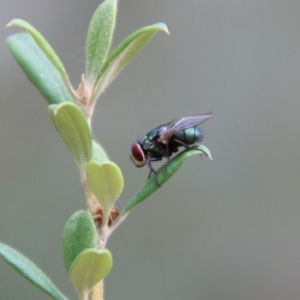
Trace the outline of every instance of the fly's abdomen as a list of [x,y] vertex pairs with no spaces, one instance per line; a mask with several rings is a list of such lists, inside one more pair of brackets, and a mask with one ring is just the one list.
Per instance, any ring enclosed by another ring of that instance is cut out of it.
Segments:
[[196,126],[188,128],[187,128],[173,135],[173,138],[178,140],[188,145],[191,145],[197,142],[198,142],[202,141],[203,137],[203,134],[200,128]]

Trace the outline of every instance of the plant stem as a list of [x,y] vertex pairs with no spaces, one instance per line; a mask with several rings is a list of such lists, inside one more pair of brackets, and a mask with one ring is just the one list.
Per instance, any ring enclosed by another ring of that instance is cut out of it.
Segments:
[[[94,215],[97,210],[98,205],[99,205],[97,200],[91,191],[88,185],[85,174],[82,171],[82,174],[81,181],[85,191],[86,201],[87,206],[88,210],[91,214],[92,215]],[[107,221],[109,220],[102,220],[103,224],[106,224],[103,226],[101,226],[101,228],[97,230],[98,234],[98,248],[104,248],[105,246],[106,241],[107,237],[106,238],[107,225]],[[97,284],[92,290],[89,295],[89,300],[103,300],[103,280]]]
[[98,202],[96,198],[91,191],[88,185],[85,172],[81,172],[81,182],[83,186],[85,193],[86,203],[88,211],[93,215],[96,213],[98,205]]
[[93,289],[90,294],[89,299],[92,300],[104,300],[103,295],[103,280],[97,284]]

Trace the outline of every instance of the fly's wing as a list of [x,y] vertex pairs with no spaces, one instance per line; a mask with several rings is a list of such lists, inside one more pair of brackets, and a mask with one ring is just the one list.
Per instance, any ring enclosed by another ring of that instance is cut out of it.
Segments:
[[173,135],[185,129],[199,125],[209,119],[212,115],[211,113],[207,113],[209,114],[205,114],[194,116],[184,117],[176,121],[172,121],[172,122],[165,126],[162,126],[160,132],[159,130],[159,135],[158,142],[161,142],[167,144]]
[[171,132],[172,134],[173,135],[178,132],[183,130],[187,128],[193,127],[201,124],[210,118],[211,118],[212,114],[211,113],[209,114],[205,114],[194,116],[184,117],[176,121],[174,121],[170,123],[167,131]]

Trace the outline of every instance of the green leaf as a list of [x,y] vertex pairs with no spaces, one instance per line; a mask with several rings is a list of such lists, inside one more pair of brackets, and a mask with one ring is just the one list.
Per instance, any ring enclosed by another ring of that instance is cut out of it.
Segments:
[[62,244],[63,256],[65,265],[67,270],[70,270],[71,265],[79,254],[86,249],[91,248],[96,248],[97,242],[97,234],[93,219],[88,211],[78,211],[72,215],[65,226],[63,234]]
[[47,57],[49,60],[57,70],[61,76],[61,77],[70,93],[72,94],[73,93],[73,89],[71,85],[66,71],[61,61],[57,55],[54,50],[50,45],[47,40],[43,37],[41,33],[35,29],[32,25],[25,21],[21,19],[13,19],[13,20],[9,22],[6,26],[6,27],[17,26],[22,28],[28,31],[28,32],[32,37],[36,43]]
[[90,189],[95,196],[98,200],[103,210],[103,215],[108,217],[110,210],[113,206],[115,202],[118,198],[122,191],[124,186],[124,182],[122,174],[120,168],[114,163],[110,161],[107,161],[100,165],[97,161],[90,161],[87,165],[86,169],[87,181]]
[[92,155],[92,141],[90,129],[86,119],[82,111],[76,104],[72,103],[62,103],[58,105],[54,104],[49,106],[48,110],[51,118],[57,130],[69,148],[78,164],[80,168],[84,167],[87,162],[91,159]]
[[162,185],[168,181],[179,169],[188,158],[192,156],[198,156],[203,154],[212,159],[211,153],[208,148],[203,145],[197,145],[189,149],[181,152],[170,160],[169,162],[165,164],[159,169],[155,175],[151,176],[141,188],[133,197],[123,210],[122,215],[127,214],[130,210],[150,196],[153,193]]
[[92,143],[92,152],[93,152],[92,156],[92,160],[96,161],[100,164],[102,164],[104,162],[109,160],[107,154],[100,144],[93,140]]
[[98,75],[105,60],[110,47],[114,29],[115,25],[116,13],[117,7],[116,0],[106,0],[100,4],[98,8],[95,12],[92,18],[89,26],[86,44],[86,73],[87,81],[93,84]]
[[81,299],[87,299],[88,295],[94,286],[106,277],[110,271],[112,267],[112,256],[109,250],[105,249],[87,249],[78,255],[78,256],[71,266],[69,273],[71,280],[76,288],[77,292]]
[[62,300],[66,299],[64,295],[58,290],[52,282],[36,265],[23,255],[12,248],[0,242],[0,256],[13,268],[21,275],[29,281],[35,286],[51,297],[53,299]]
[[49,104],[56,104],[64,102],[72,102],[73,100],[64,83],[59,73],[29,33],[19,33],[10,36],[6,39],[9,50],[21,68],[29,79],[44,97]]
[[129,62],[150,40],[154,36],[157,31],[162,30],[169,33],[166,25],[162,23],[158,23],[153,25],[142,28],[136,31],[123,40],[112,52],[107,59],[104,64],[102,68],[101,72],[98,76],[92,94],[92,102],[96,100],[98,97],[118,74]]

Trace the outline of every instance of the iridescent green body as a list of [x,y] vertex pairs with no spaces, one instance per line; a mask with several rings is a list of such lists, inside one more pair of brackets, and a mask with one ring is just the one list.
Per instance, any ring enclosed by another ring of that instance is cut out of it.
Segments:
[[187,128],[174,134],[172,138],[180,141],[188,145],[191,145],[197,142],[198,142],[202,141],[203,137],[203,134],[199,127],[195,126],[189,128]]
[[174,134],[167,143],[168,145],[169,153],[167,153],[167,145],[163,143],[157,141],[160,136],[160,133],[166,129],[167,129],[169,124],[167,124],[158,127],[152,130],[144,136],[140,142],[142,148],[146,154],[150,157],[155,158],[170,157],[173,152],[177,152],[177,148],[184,145],[191,145],[197,142],[200,142],[203,138],[203,134],[201,130],[198,126],[193,126],[182,130]]
[[144,151],[151,157],[165,157],[167,153],[166,152],[166,147],[164,144],[156,142],[159,136],[160,135],[158,135],[160,127],[158,127],[152,130],[145,136],[143,138],[141,141],[141,145]]

